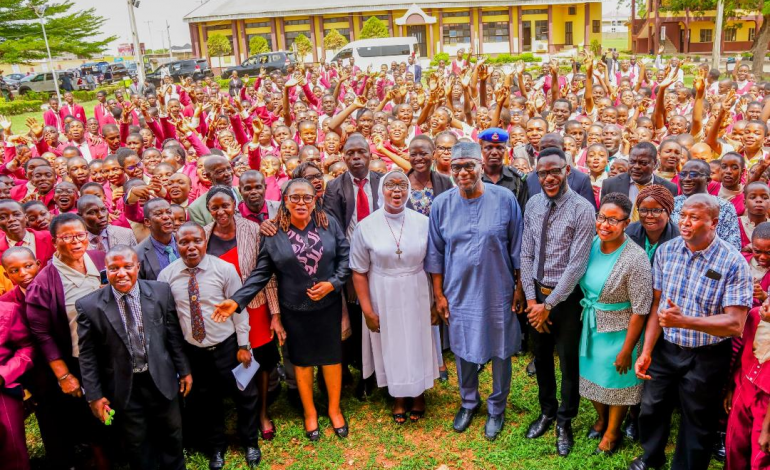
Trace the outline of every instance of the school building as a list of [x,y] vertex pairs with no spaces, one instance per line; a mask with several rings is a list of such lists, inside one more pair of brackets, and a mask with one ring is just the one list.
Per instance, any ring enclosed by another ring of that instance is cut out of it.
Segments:
[[525,52],[549,53],[589,45],[593,40],[602,41],[602,5],[600,1],[577,2],[565,0],[444,0],[428,3],[416,3],[412,0],[374,0],[367,2],[344,0],[210,0],[183,17],[189,27],[194,53],[207,58],[207,38],[214,33],[224,35],[231,39],[233,56],[224,58],[223,65],[241,62],[247,58],[249,40],[256,35],[264,37],[272,50],[288,50],[297,36],[303,34],[310,39],[314,50],[305,59],[316,61],[332,58],[324,49],[324,36],[334,28],[350,41],[358,40],[364,21],[374,15],[387,24],[391,36],[417,37],[421,58],[429,58],[441,51],[452,55],[460,48],[480,54],[518,53]]
[[[647,54],[656,52],[662,44],[667,53],[681,53],[686,54],[711,53],[716,36],[715,27],[716,10],[698,11],[669,11],[664,8],[669,0],[647,0],[646,10],[650,13],[643,19],[635,18],[631,20],[632,27],[629,32],[630,49],[634,52]],[[760,11],[737,10],[734,16],[724,20],[720,44],[722,53],[732,53],[748,51],[752,44],[756,33],[760,28],[763,17]]]

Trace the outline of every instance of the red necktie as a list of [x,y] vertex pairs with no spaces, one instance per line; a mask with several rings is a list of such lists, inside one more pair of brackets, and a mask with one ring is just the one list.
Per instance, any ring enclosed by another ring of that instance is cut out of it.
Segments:
[[364,188],[368,181],[368,178],[361,179],[354,179],[354,181],[358,187],[358,192],[356,200],[356,204],[357,222],[360,222],[370,214],[369,201]]
[[15,246],[20,247],[20,246],[24,246],[24,240],[22,240],[17,242],[16,241]]

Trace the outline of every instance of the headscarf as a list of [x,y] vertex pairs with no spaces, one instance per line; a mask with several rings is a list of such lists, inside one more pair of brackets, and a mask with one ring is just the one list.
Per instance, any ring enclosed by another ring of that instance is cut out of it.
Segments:
[[635,207],[639,207],[642,202],[647,198],[651,198],[657,202],[667,213],[670,216],[674,208],[674,199],[669,190],[661,185],[653,184],[642,188],[639,192],[635,202]]
[[383,211],[385,206],[384,187],[385,182],[392,178],[397,174],[402,176],[406,180],[408,187],[405,195],[404,206],[405,209],[411,195],[411,189],[412,191],[411,183],[408,177],[402,170],[398,169],[399,170],[392,170],[385,174],[380,180],[378,192],[379,201],[382,201],[382,205]]

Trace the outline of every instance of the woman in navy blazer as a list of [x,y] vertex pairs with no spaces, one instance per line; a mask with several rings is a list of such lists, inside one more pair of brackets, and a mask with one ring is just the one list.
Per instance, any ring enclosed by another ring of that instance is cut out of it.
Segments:
[[236,311],[242,311],[267,284],[274,274],[277,278],[281,320],[275,332],[282,344],[286,338],[289,357],[295,368],[298,388],[304,411],[306,436],[313,441],[320,439],[317,414],[313,399],[313,366],[322,367],[328,394],[328,411],[336,434],[342,439],[348,435],[348,426],[340,410],[342,345],[341,336],[342,301],[341,291],[351,272],[349,268],[349,245],[343,230],[334,218],[328,218],[316,203],[316,190],[307,179],[293,179],[286,185],[281,206],[274,222],[278,229],[277,235],[263,238],[256,267],[232,298],[217,306],[215,318],[227,317]]

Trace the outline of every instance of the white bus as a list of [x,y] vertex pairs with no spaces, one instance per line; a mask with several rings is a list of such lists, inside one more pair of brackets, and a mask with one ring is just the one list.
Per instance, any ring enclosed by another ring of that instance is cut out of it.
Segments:
[[352,42],[343,47],[332,59],[332,61],[339,61],[346,66],[349,58],[353,58],[357,66],[364,70],[370,65],[377,71],[383,63],[389,67],[393,61],[400,63],[408,63],[408,56],[416,54],[418,50],[417,39],[413,37],[396,37],[394,38],[384,38],[360,40]]

